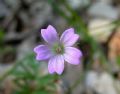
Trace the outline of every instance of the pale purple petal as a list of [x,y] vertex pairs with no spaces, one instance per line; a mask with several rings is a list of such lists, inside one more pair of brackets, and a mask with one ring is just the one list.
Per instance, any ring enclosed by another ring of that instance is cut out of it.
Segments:
[[72,46],[76,43],[79,38],[79,35],[75,34],[74,34],[69,41],[68,41],[63,45],[68,46]]
[[37,54],[36,59],[37,60],[44,60],[48,59],[54,55],[52,54],[50,48],[49,50],[48,46],[44,45],[38,45],[38,46],[34,48],[34,52]]
[[60,41],[65,42],[69,40],[70,37],[71,39],[71,37],[74,33],[74,29],[72,28],[68,29],[64,31],[66,32],[62,32],[64,33],[61,35]]
[[69,62],[68,63],[76,65],[80,63],[80,59],[82,55],[81,51],[73,47],[66,47],[65,50],[65,54],[64,55],[65,61]]
[[82,56],[82,52],[78,49],[74,47],[65,47],[65,53],[68,54],[69,54],[76,57],[80,58]]
[[55,72],[60,75],[60,73],[61,75],[64,69],[64,59],[62,55],[58,55],[60,56],[56,56],[50,59],[49,62],[48,69],[50,73],[54,73]]
[[52,59],[51,57],[48,63],[48,70],[50,74],[53,74],[55,71],[54,66],[56,62],[56,60],[53,56]]
[[43,38],[47,43],[52,44],[58,41],[58,36],[56,31],[54,27],[50,25],[46,28],[48,29],[41,29],[41,34]]
[[62,73],[64,69],[64,59],[62,55],[58,55],[60,56],[57,56],[56,62],[57,62],[55,65],[55,70],[58,74],[62,74]]
[[74,34],[74,29],[72,28],[68,29],[62,34],[62,35],[60,39],[61,42],[66,46],[70,46],[74,45],[79,38],[79,35],[78,34]]

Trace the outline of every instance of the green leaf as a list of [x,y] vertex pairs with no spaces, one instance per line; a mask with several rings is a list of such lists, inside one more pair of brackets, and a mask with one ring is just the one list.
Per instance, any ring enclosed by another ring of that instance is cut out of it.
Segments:
[[47,75],[40,78],[38,78],[38,84],[44,86],[51,84],[54,84],[56,82],[54,81],[58,79],[58,76],[54,75],[48,75],[50,74]]
[[120,66],[120,57],[119,55],[116,59],[118,65]]
[[38,91],[31,93],[34,94],[50,94],[50,92],[42,90],[43,91]]
[[4,33],[3,29],[0,28],[0,40],[3,39],[3,38],[5,34],[5,31]]

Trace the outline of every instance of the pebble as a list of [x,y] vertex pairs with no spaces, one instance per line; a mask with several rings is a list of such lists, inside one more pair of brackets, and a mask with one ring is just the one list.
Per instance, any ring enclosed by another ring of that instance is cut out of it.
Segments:
[[106,42],[109,37],[110,36],[112,32],[115,27],[115,25],[110,23],[112,23],[112,20],[106,19],[92,19],[91,22],[90,20],[88,24],[89,34],[94,37],[94,39],[100,42]]
[[90,4],[90,0],[67,0],[68,4],[74,9],[78,9],[83,8],[89,5]]
[[111,19],[115,20],[118,19],[119,14],[118,10],[114,7],[108,4],[101,2],[95,2],[97,3],[93,3],[93,6],[92,4],[88,11],[88,14],[93,17],[97,17],[104,18]]

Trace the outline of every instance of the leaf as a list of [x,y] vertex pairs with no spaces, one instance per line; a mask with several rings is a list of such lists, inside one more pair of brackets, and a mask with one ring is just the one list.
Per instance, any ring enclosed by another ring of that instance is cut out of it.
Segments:
[[0,42],[2,38],[3,40],[3,38],[5,34],[5,33],[0,27]]
[[116,59],[118,65],[120,66],[120,57],[119,55]]
[[38,78],[38,84],[44,86],[52,84],[55,84],[55,80],[59,79],[58,78],[58,76],[56,75],[48,75],[50,74],[46,75],[40,78]]
[[51,94],[47,91],[41,90],[43,91],[37,91],[31,94]]

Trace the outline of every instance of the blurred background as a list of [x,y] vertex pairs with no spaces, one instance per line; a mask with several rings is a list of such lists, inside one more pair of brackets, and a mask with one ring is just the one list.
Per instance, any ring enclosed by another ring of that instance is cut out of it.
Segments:
[[[0,94],[120,94],[120,0],[0,0]],[[80,65],[75,66],[75,65],[66,64],[64,72],[61,76],[55,74],[51,76],[48,72],[47,67],[47,63],[43,62],[39,62],[35,60],[35,54],[32,49],[37,45],[41,44],[43,41],[40,34],[40,30],[47,27],[50,23],[52,25],[58,30],[56,31],[60,34],[66,29],[71,27],[75,27],[75,32],[80,35],[80,39],[76,45],[82,51],[83,55]]]

